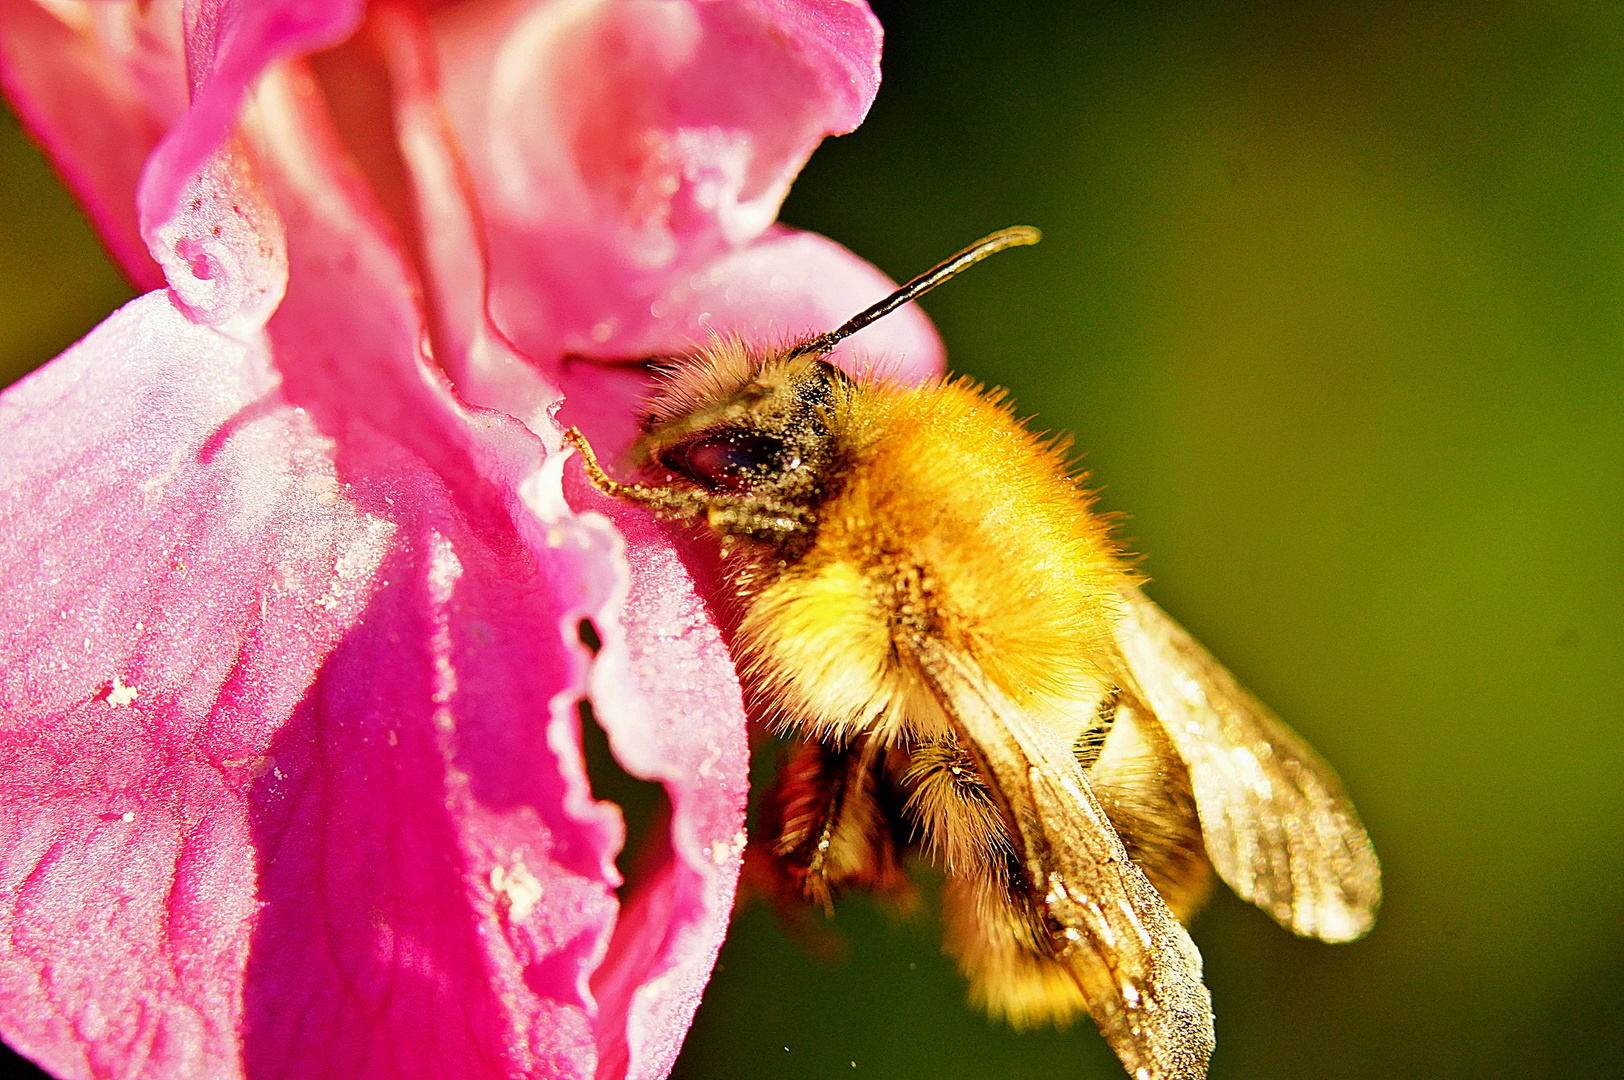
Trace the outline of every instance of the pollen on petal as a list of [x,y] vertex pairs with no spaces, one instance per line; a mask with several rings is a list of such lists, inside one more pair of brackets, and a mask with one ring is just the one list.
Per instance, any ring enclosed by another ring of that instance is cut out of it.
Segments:
[[138,692],[135,687],[124,685],[118,675],[114,675],[106,699],[109,706],[113,708],[118,708],[130,705],[138,699]]
[[521,923],[527,919],[544,897],[545,892],[543,884],[529,871],[522,860],[516,860],[510,868],[499,864],[491,869],[490,882],[492,889],[497,895],[499,905],[505,906],[506,917],[510,924]]

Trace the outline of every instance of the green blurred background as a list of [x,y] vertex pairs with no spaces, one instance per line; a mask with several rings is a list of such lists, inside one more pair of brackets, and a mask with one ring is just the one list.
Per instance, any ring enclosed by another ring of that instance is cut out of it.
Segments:
[[[1370,938],[1346,947],[1299,941],[1223,891],[1194,924],[1219,1018],[1214,1078],[1624,1077],[1624,230],[1624,8],[1614,4],[1008,5],[938,1],[875,4],[888,33],[884,86],[865,126],[819,150],[785,207],[786,220],[829,234],[903,279],[993,228],[1020,221],[1044,228],[1042,246],[1001,256],[927,299],[956,369],[1007,386],[1040,427],[1069,429],[1154,580],[1150,591],[1338,766],[1371,829],[1386,872],[1386,905]],[[1092,1028],[1016,1035],[969,1011],[928,912],[904,921],[857,899],[842,905],[816,950],[758,903],[742,907],[676,1074],[684,1080],[776,1077],[1111,1078],[1124,1075]],[[0,187],[0,362],[11,377],[55,354],[129,294],[54,181],[7,119]]]

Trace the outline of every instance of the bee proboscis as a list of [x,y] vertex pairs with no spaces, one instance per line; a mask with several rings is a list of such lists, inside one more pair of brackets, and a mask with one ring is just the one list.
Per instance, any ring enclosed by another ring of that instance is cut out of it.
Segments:
[[1184,928],[1216,876],[1293,932],[1346,942],[1368,931],[1380,900],[1380,872],[1372,846],[1333,770],[1143,593],[1056,442],[1030,433],[1001,397],[961,378],[912,384],[842,371],[827,358],[835,344],[991,253],[1038,240],[1037,230],[1016,227],[988,236],[832,331],[774,349],[726,336],[671,365],[650,401],[633,457],[648,481],[624,484],[607,476],[578,430],[568,432],[595,487],[670,519],[701,523],[719,538],[738,618],[731,640],[740,675],[764,720],[805,737],[767,798],[768,844],[782,874],[804,898],[827,904],[841,889],[900,889],[903,852],[913,846],[943,869],[945,938],[979,1005],[1021,1027],[1091,1015],[1131,1075],[1142,1080],[1203,1078],[1213,1045],[1212,1011],[1197,950]]

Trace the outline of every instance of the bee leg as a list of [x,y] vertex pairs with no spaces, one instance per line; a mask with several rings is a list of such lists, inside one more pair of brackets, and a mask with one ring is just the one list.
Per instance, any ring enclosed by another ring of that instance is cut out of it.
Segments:
[[580,452],[587,477],[594,487],[610,497],[644,506],[663,517],[681,520],[704,519],[707,525],[725,536],[743,536],[764,542],[781,544],[796,536],[808,533],[815,522],[814,516],[806,508],[756,495],[730,495],[683,487],[623,483],[610,477],[602,467],[589,443],[579,429],[572,427],[565,432],[564,438]]
[[900,861],[892,822],[883,802],[882,755],[874,745],[864,739],[839,749],[815,742],[801,743],[783,767],[764,804],[764,820],[780,870],[803,897],[830,911],[835,892],[848,888],[865,888],[879,893],[905,894],[910,886]]
[[949,737],[922,741],[910,750],[900,784],[909,794],[902,811],[913,825],[926,853],[948,873],[978,871],[1001,874],[1014,854],[999,811],[976,764],[955,738]]

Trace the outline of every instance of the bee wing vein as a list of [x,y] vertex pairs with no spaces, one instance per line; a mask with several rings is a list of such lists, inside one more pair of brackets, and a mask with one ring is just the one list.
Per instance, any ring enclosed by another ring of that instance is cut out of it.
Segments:
[[1148,1080],[1197,1080],[1205,1075],[1213,1044],[1211,999],[1202,981],[1199,951],[1140,869],[1131,861],[1070,750],[987,681],[973,662],[934,642],[921,647],[919,665],[999,801],[1031,889],[1034,908],[1050,929],[1057,958],[1068,963],[1098,1026],[1130,1073]]
[[1303,740],[1242,686],[1186,631],[1137,589],[1124,591],[1126,616],[1118,632],[1118,645],[1140,690],[1187,767],[1208,852],[1218,873],[1230,887],[1296,933],[1329,941],[1351,941],[1369,929],[1380,901],[1380,870],[1372,845],[1335,772]]

